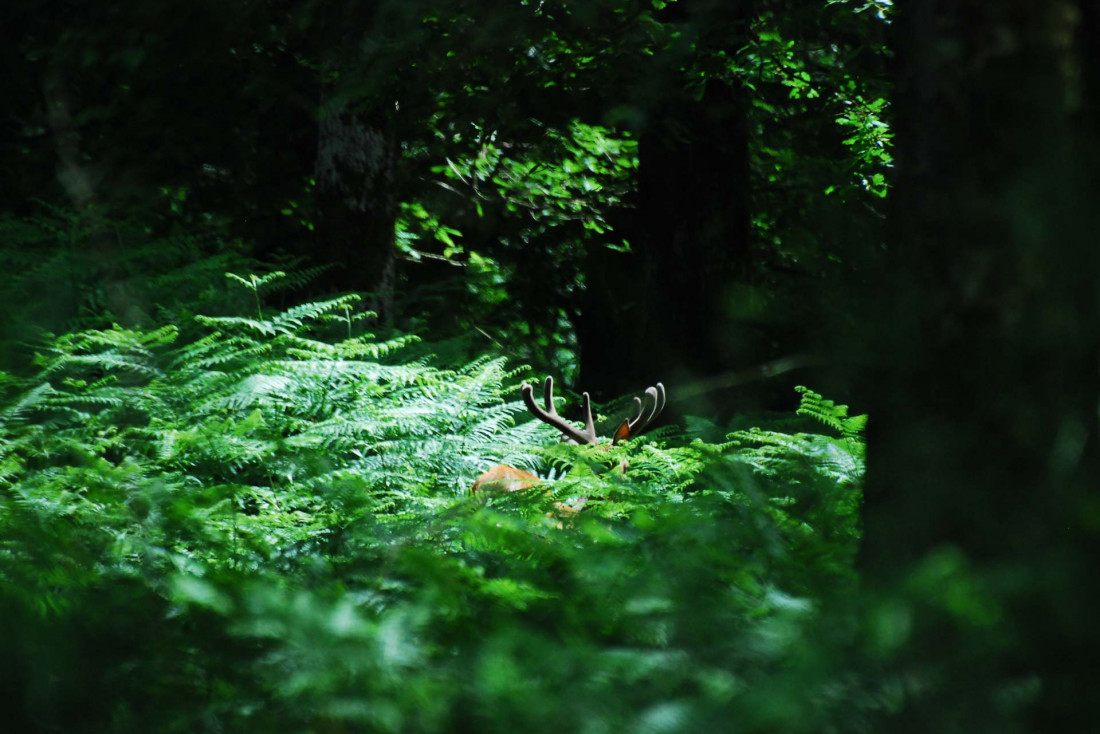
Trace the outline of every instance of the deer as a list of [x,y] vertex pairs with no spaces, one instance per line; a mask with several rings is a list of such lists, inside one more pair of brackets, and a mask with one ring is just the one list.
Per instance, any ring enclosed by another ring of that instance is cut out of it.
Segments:
[[[591,408],[591,401],[588,392],[582,394],[584,427],[579,429],[561,417],[555,409],[553,397],[553,377],[547,376],[543,386],[544,409],[538,406],[534,397],[534,387],[525,381],[521,386],[521,397],[529,412],[539,420],[560,431],[563,441],[579,445],[599,445],[600,441],[596,434]],[[624,419],[612,434],[611,446],[641,434],[663,410],[666,400],[666,393],[663,384],[658,382],[644,391],[645,401],[638,397],[634,397],[635,409],[633,417]],[[542,481],[538,476],[530,472],[501,464],[491,468],[477,477],[470,489],[470,493],[520,491],[539,485]],[[574,515],[582,510],[586,502],[583,498],[574,504],[554,503],[560,514]],[[628,463],[624,460],[618,467],[619,472],[625,472]]]

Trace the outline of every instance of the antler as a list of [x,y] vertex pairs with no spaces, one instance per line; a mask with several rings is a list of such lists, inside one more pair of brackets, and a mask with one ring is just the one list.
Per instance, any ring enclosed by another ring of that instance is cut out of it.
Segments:
[[666,396],[663,384],[659,382],[645,390],[645,403],[643,408],[643,401],[636,397],[634,398],[636,414],[632,419],[624,419],[613,435],[612,444],[616,444],[620,441],[629,439],[641,433],[656,417],[664,408]]
[[[585,426],[583,430],[579,430],[562,418],[556,411],[553,400],[553,378],[548,376],[544,383],[544,399],[545,409],[540,408],[535,402],[533,394],[534,387],[525,381],[521,387],[521,394],[524,402],[528,409],[535,417],[559,430],[564,437],[576,443],[585,445],[598,443],[591,410],[590,398],[587,392],[582,394]],[[613,436],[612,443],[638,435],[659,415],[665,406],[666,394],[663,384],[659,382],[645,390],[645,401],[635,396],[635,414],[633,418],[624,420]]]
[[661,412],[665,406],[666,394],[663,384],[659,382],[645,390],[646,401],[644,405],[650,409],[644,416],[643,401],[636,396],[634,400],[637,413],[634,418],[627,420],[627,428],[630,436],[635,436],[644,430]]
[[546,406],[545,410],[538,407],[533,396],[533,386],[525,382],[521,385],[521,393],[523,400],[529,411],[539,419],[557,429],[567,438],[579,444],[596,444],[597,440],[591,410],[589,393],[585,392],[582,397],[585,421],[585,427],[583,431],[577,429],[558,415],[553,402],[553,378],[548,376],[544,383],[544,402]]

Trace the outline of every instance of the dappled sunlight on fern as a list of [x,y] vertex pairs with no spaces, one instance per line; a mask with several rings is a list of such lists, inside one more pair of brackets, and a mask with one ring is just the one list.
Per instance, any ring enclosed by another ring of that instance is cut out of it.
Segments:
[[[751,692],[797,661],[797,642],[819,624],[819,599],[851,581],[862,463],[861,422],[812,392],[803,391],[803,413],[839,436],[757,430],[735,432],[725,444],[689,441],[671,426],[611,447],[564,445],[550,425],[526,419],[516,392],[523,373],[489,357],[449,370],[401,357],[412,337],[378,340],[366,332],[356,296],[349,295],[268,314],[257,297],[254,316],[199,317],[185,328],[83,330],[51,339],[39,351],[36,376],[0,379],[0,575],[42,622],[86,613],[94,595],[108,596],[126,616],[156,606],[177,641],[235,689],[250,691],[249,714],[220,712],[223,721],[293,721],[301,729],[336,726],[394,731],[448,731],[461,727],[469,700],[516,726],[543,715],[570,731],[592,716],[620,726],[702,730],[716,711],[737,712]],[[516,492],[467,494],[473,477],[500,461],[538,474],[539,484]],[[231,280],[254,294],[281,281],[277,274]],[[530,695],[569,704],[532,709]]]

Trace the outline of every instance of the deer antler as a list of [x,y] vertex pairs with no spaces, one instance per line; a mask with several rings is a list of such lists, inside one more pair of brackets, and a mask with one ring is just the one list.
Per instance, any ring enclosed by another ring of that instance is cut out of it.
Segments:
[[591,409],[589,393],[585,392],[582,397],[585,422],[584,430],[579,430],[563,419],[556,411],[553,400],[553,378],[548,376],[544,383],[544,401],[546,409],[539,408],[533,397],[533,386],[525,382],[521,385],[521,394],[524,402],[530,412],[543,422],[559,430],[566,438],[579,444],[597,444],[597,439]]
[[634,397],[636,414],[630,419],[624,419],[614,433],[612,439],[613,445],[621,441],[629,439],[641,433],[656,417],[664,408],[666,396],[663,384],[659,382],[645,390],[645,404],[640,398]]
[[648,413],[643,417],[644,410],[642,401],[639,397],[634,398],[636,410],[636,415],[627,421],[627,427],[630,436],[638,435],[659,415],[665,406],[666,394],[663,384],[659,382],[645,390],[646,401],[645,406],[649,408]]

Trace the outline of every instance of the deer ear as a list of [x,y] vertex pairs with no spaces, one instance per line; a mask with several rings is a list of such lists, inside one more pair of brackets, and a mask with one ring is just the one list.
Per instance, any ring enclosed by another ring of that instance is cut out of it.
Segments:
[[616,431],[613,433],[612,444],[616,444],[620,441],[630,439],[630,428],[628,419],[623,421]]

